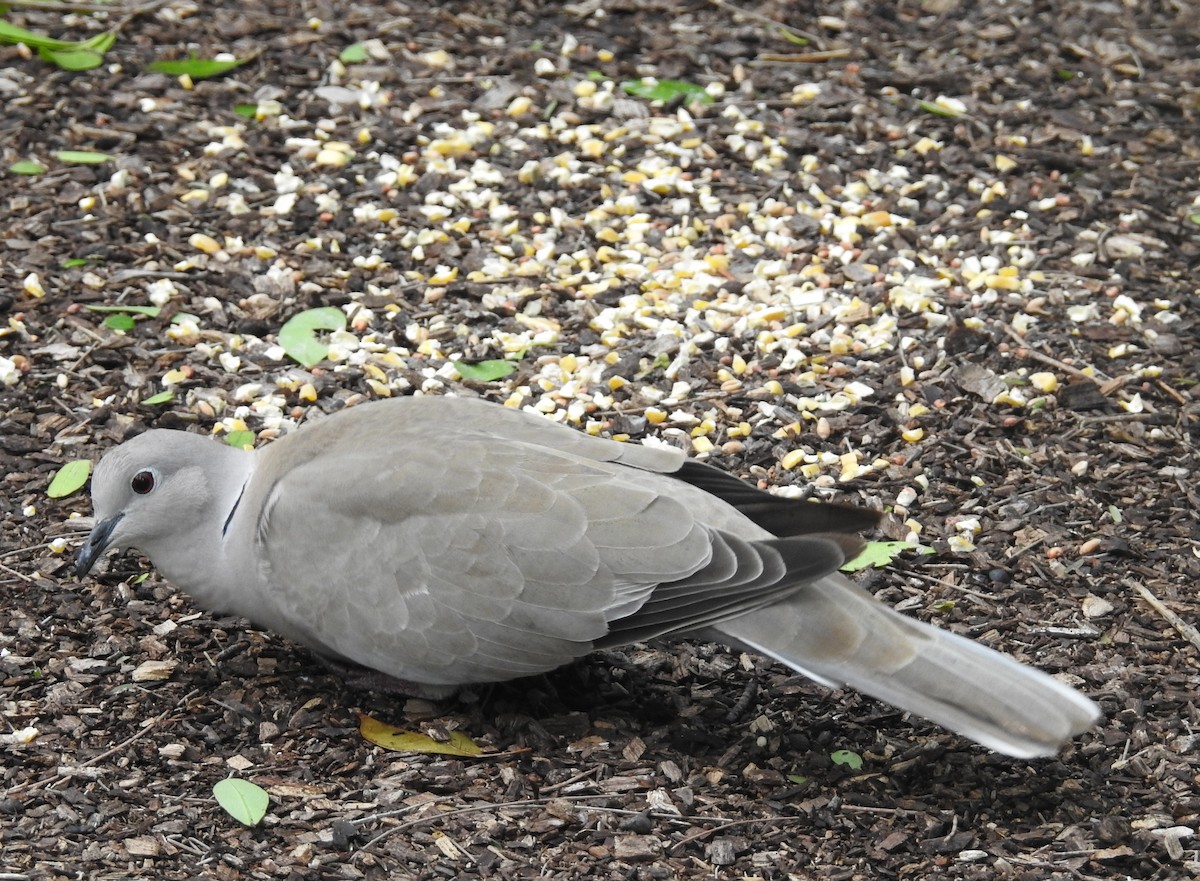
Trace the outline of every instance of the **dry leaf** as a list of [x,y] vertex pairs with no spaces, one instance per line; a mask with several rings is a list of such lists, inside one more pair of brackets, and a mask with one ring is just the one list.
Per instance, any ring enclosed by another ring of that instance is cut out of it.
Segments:
[[482,754],[483,750],[463,733],[455,730],[448,732],[448,740],[440,741],[419,732],[403,730],[377,720],[365,714],[359,714],[360,726],[360,734],[368,741],[389,750],[400,752],[414,752],[430,754],[442,754],[466,757],[474,757]]

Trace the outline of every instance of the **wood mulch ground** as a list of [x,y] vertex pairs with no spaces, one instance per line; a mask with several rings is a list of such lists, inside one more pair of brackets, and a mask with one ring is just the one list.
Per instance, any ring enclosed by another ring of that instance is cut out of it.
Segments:
[[[1171,879],[1200,875],[1196,613],[1200,566],[1197,479],[1200,271],[1200,15],[1192,2],[660,2],[168,2],[128,19],[102,69],[64,73],[21,47],[0,46],[0,653],[0,879],[356,878]],[[92,458],[145,425],[255,431],[264,443],[317,408],[420,389],[512,398],[607,432],[683,443],[721,467],[769,486],[805,485],[892,511],[885,533],[933,548],[860,578],[885,600],[1062,675],[1101,703],[1105,718],[1051,761],[1012,761],[854,693],[832,693],[760,660],[689,642],[593,657],[542,679],[476,689],[438,706],[348,689],[300,649],[237,620],[199,612],[131,553],[79,583],[69,565],[87,495],[47,499],[48,479],[68,460]],[[357,712],[420,728],[461,730],[499,754],[482,760],[386,752],[359,737]],[[329,362],[305,371],[275,345],[281,323],[303,309],[332,304],[352,313]],[[215,804],[211,785],[234,774],[272,793],[267,819],[246,829]],[[224,77],[188,85],[146,68],[152,60],[224,52],[254,60]],[[619,86],[651,76],[707,86],[714,103],[656,102]],[[13,7],[5,20],[76,38],[97,31],[96,19]],[[462,380],[448,360],[513,360],[519,371],[493,383]],[[159,305],[123,331],[88,306]],[[103,151],[113,158],[93,167],[54,160],[58,149]],[[36,177],[6,171],[31,157],[49,168]],[[337,62],[342,49],[366,40],[364,59]],[[834,762],[839,750],[859,755],[861,769]]]

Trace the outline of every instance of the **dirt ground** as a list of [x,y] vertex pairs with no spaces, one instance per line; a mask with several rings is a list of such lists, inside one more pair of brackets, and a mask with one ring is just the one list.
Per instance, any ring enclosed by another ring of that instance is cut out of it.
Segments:
[[[751,2],[222,2],[166,2],[128,18],[101,69],[63,72],[19,46],[0,46],[0,535],[1,879],[359,878],[1173,879],[1200,875],[1197,597],[1197,323],[1200,287],[1200,14],[1192,2]],[[889,511],[882,537],[915,539],[932,550],[856,577],[885,600],[1060,675],[1100,703],[1104,720],[1049,761],[1011,760],[852,692],[830,692],[762,660],[691,642],[595,656],[545,678],[476,689],[437,706],[348,688],[302,649],[231,618],[202,613],[130,553],[76,582],[69,559],[91,510],[85,492],[48,499],[50,476],[150,425],[255,434],[262,444],[319,410],[412,391],[480,394],[610,434],[666,439],[765,487],[801,487]],[[480,760],[384,751],[359,737],[357,712],[409,727],[462,731],[497,754]],[[325,362],[305,370],[277,345],[283,321],[312,306],[340,306],[350,318]],[[211,785],[234,774],[272,793],[266,820],[247,829],[216,806]],[[151,61],[222,53],[252,60],[229,74],[193,84],[147,69]],[[79,39],[118,19],[13,8],[6,21]],[[631,94],[648,77],[696,84],[710,101]],[[511,360],[518,370],[493,382],[462,378],[452,360]],[[109,161],[81,166],[53,158],[58,150],[104,151]],[[157,306],[122,321],[91,306]],[[7,169],[31,158],[49,169],[31,177]],[[839,750],[861,757],[859,769],[833,761]]]

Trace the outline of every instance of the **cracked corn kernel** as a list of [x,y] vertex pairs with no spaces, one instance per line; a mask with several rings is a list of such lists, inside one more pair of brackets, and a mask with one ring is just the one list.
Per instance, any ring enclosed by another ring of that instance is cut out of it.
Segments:
[[205,234],[195,233],[189,237],[188,241],[189,245],[205,254],[212,255],[221,250],[221,245],[212,237]]
[[1047,372],[1039,372],[1029,375],[1030,384],[1039,391],[1045,393],[1051,393],[1057,390],[1058,386],[1058,382],[1057,378],[1053,373]]
[[526,114],[532,110],[534,105],[532,99],[527,96],[521,95],[514,98],[510,103],[506,111],[509,116],[516,116]]
[[780,461],[781,467],[787,470],[791,470],[802,463],[807,455],[806,451],[799,449],[794,449],[785,454]]
[[648,422],[655,425],[661,424],[667,420],[668,416],[667,412],[661,409],[652,407],[646,409],[644,414]]
[[23,288],[25,292],[36,298],[41,298],[45,296],[45,290],[41,283],[37,273],[30,273],[23,279]]

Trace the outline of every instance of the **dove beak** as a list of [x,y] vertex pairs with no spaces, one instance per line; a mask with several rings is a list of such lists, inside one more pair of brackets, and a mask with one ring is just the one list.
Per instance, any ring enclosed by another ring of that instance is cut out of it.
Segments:
[[119,514],[107,519],[97,522],[89,534],[87,539],[80,549],[76,558],[76,576],[82,578],[91,570],[97,560],[109,547],[113,531],[125,514]]

